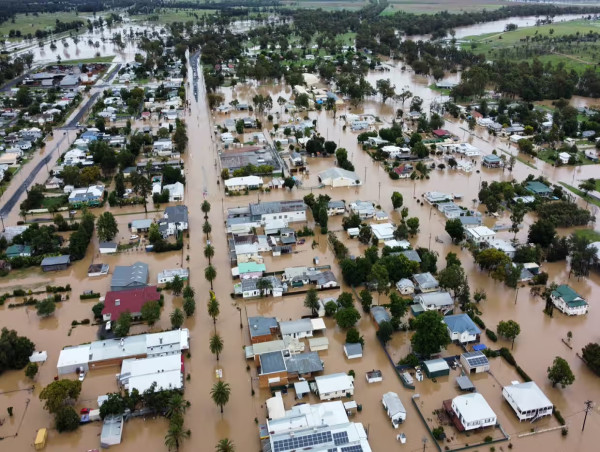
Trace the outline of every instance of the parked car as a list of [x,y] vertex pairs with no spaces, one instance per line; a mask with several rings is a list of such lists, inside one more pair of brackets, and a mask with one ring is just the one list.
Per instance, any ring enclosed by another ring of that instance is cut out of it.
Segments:
[[84,381],[85,377],[85,372],[80,372],[79,375],[79,381],[82,381],[80,382]]

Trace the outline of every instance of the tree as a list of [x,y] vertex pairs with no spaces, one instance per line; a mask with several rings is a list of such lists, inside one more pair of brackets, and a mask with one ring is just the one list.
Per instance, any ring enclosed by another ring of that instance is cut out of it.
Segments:
[[79,178],[80,183],[84,186],[88,186],[97,183],[101,177],[100,168],[97,166],[86,166],[80,171]]
[[567,361],[563,358],[556,356],[551,367],[548,367],[548,377],[551,382],[553,387],[560,383],[563,389],[574,382],[575,378]]
[[181,295],[184,285],[184,281],[178,276],[180,275],[175,275],[172,282],[170,284],[171,289],[174,295],[178,296]]
[[402,207],[403,203],[403,197],[401,193],[394,191],[392,194],[391,198],[394,210],[399,208]]
[[364,338],[362,337],[357,329],[353,327],[352,327],[347,330],[345,343],[360,343],[363,347],[364,345]]
[[310,288],[307,292],[304,302],[304,306],[310,309],[312,316],[316,316],[318,312],[319,306],[319,301],[317,291],[315,288]]
[[363,311],[367,313],[369,312],[373,302],[373,298],[371,294],[368,289],[363,289],[359,294]]
[[126,336],[129,332],[131,326],[131,322],[132,318],[130,313],[127,311],[120,315],[118,319],[114,328],[114,332],[117,337],[122,337]]
[[219,315],[220,314],[220,310],[219,303],[215,296],[213,292],[211,292],[211,296],[209,301],[207,305],[207,310],[208,314],[213,320],[214,325],[216,325],[216,319]]
[[184,315],[180,308],[175,308],[173,312],[171,313],[170,317],[171,325],[173,329],[179,329],[183,325],[184,319]]
[[408,310],[409,302],[401,297],[396,293],[392,293],[390,296],[390,301],[389,308],[393,321],[395,318],[399,324],[400,319],[405,315]]
[[419,230],[419,218],[417,217],[413,217],[406,220],[406,225],[408,226],[410,234],[413,235],[417,234]]
[[235,448],[234,443],[230,440],[226,438],[220,440],[217,444],[216,448],[216,452],[235,452]]
[[527,208],[525,204],[521,202],[518,202],[513,206],[510,218],[511,220],[511,226],[510,231],[514,233],[514,237],[516,240],[516,234],[518,233],[520,224],[523,220],[525,214],[527,210]]
[[114,415],[119,415],[123,414],[126,408],[125,400],[119,392],[115,393],[108,394],[108,399],[104,401],[100,407],[100,415],[101,419],[105,419],[107,416]]
[[516,338],[520,333],[520,325],[516,322],[512,320],[506,321],[500,321],[497,327],[497,333],[501,336],[512,342],[511,348],[514,348],[514,342]]
[[450,338],[446,326],[443,322],[443,316],[436,311],[426,311],[418,316],[413,323],[415,332],[411,339],[412,349],[417,353],[429,359],[432,354],[439,353],[441,349],[446,347],[450,342]]
[[397,100],[400,100],[402,103],[402,108],[404,108],[405,101],[409,99],[413,96],[413,93],[407,89],[403,89],[400,93],[393,97]]
[[231,391],[229,384],[222,381],[217,381],[213,386],[211,390],[211,397],[214,403],[220,408],[221,414],[223,414],[223,408],[228,402],[230,397]]
[[590,240],[586,237],[572,234],[569,240],[569,248],[571,260],[571,270],[578,279],[583,276],[588,277],[590,268],[591,267],[598,262],[596,247],[592,245]]
[[380,323],[379,328],[376,334],[379,339],[383,344],[387,344],[391,338],[393,333],[394,329],[390,321],[384,321]]
[[44,409],[53,414],[57,413],[62,406],[73,404],[78,398],[81,392],[82,381],[75,380],[64,379],[54,381],[45,387],[40,393],[39,399],[44,403]]
[[215,251],[213,246],[211,244],[207,244],[204,249],[204,256],[208,259],[209,263],[209,265],[211,264],[211,260],[214,255]]
[[385,103],[388,98],[393,98],[395,95],[395,86],[391,84],[390,79],[380,79],[376,81],[376,87],[378,91],[382,97],[382,102]]
[[556,231],[553,223],[549,220],[544,219],[540,219],[533,223],[530,227],[528,235],[528,242],[532,244],[538,244],[543,248],[547,248],[553,241],[556,235]]
[[0,336],[0,374],[6,370],[16,370],[24,368],[29,362],[29,358],[35,350],[35,344],[25,336],[18,336],[16,330],[9,330],[5,327],[3,327]]
[[596,343],[588,343],[582,350],[582,356],[584,360],[590,369],[595,373],[600,376],[600,344]]
[[389,291],[389,287],[390,281],[388,270],[384,264],[377,263],[372,266],[371,271],[369,275],[369,281],[376,285],[376,289],[379,294],[386,293]]
[[460,243],[465,238],[465,234],[464,227],[462,223],[459,218],[454,218],[456,219],[451,219],[446,221],[445,230],[450,236],[454,244],[455,243]]
[[338,305],[335,301],[331,300],[325,304],[325,316],[329,317],[333,317],[337,311],[338,309]]
[[141,311],[142,319],[147,322],[149,326],[152,326],[159,320],[161,307],[158,301],[148,301],[142,306]]
[[357,323],[361,316],[359,312],[352,306],[350,307],[342,308],[337,311],[335,315],[336,321],[339,327],[345,329],[349,328],[353,326]]
[[292,190],[295,186],[295,182],[294,178],[290,176],[291,177],[286,177],[284,180],[284,186],[290,190]]
[[[141,174],[136,172],[130,176],[133,191],[141,197],[143,201],[144,209],[145,213],[147,213],[147,199],[148,195],[152,193],[152,184],[150,180]],[[84,168],[87,169],[88,167]]]
[[209,218],[208,217],[208,213],[210,212],[211,208],[211,204],[206,200],[205,199],[201,205],[201,209],[204,214],[205,219]]
[[209,266],[205,268],[205,273],[204,271],[205,278],[209,283],[210,281],[211,289],[212,291],[213,289],[213,282],[217,275],[216,270],[212,265],[209,265]]
[[354,300],[352,294],[349,292],[343,292],[338,296],[337,303],[340,308],[344,308],[353,307],[354,305]]
[[256,287],[259,291],[259,292],[262,296],[266,296],[268,294],[269,290],[273,288],[273,284],[271,280],[268,278],[260,278],[256,283]]
[[590,191],[594,191],[596,188],[596,180],[593,178],[589,178],[581,183],[580,185],[579,183],[579,187],[584,193],[584,197],[587,201],[587,197]]
[[216,333],[214,333],[211,337],[209,343],[209,347],[212,354],[216,355],[216,358],[218,362],[219,360],[219,354],[222,352],[223,348],[223,341],[221,337]]
[[189,430],[183,430],[183,416],[176,416],[171,419],[169,424],[169,428],[165,436],[165,444],[169,450],[178,450],[183,440],[188,438],[192,432]]
[[[117,197],[122,198],[126,191],[123,173],[119,172],[115,177],[115,189]],[[124,152],[126,151],[121,151]]]
[[80,419],[78,414],[72,406],[62,406],[55,414],[55,424],[56,428],[59,433],[77,430],[80,424]]
[[102,317],[102,312],[104,308],[104,303],[102,302],[98,302],[92,307],[92,311],[95,319],[101,319]]
[[209,235],[212,231],[212,227],[210,223],[207,221],[205,221],[203,225],[202,231],[206,234],[207,240],[209,239]]
[[36,305],[37,314],[41,317],[47,317],[51,315],[55,312],[56,307],[56,303],[54,302],[53,298],[47,298],[37,302]]
[[183,395],[178,392],[174,392],[169,398],[167,404],[166,417],[169,418],[178,417],[182,417],[185,413],[187,409],[190,405],[190,402],[186,401],[183,397]]
[[183,303],[183,310],[187,318],[193,316],[196,308],[196,304],[194,298],[189,297],[185,297]]
[[25,375],[29,378],[33,380],[37,374],[38,372],[38,364],[34,362],[29,362],[31,363],[28,363],[25,369]]
[[446,267],[445,269],[439,272],[437,279],[441,287],[452,291],[453,297],[457,297],[459,295],[464,295],[466,293],[468,298],[469,287],[468,284],[467,277],[462,266],[454,264]]
[[97,230],[98,236],[101,241],[110,241],[117,235],[118,231],[118,226],[115,218],[112,213],[108,212],[104,212],[98,217],[97,224]]
[[188,283],[184,288],[182,294],[184,298],[194,298],[195,296],[195,290],[190,286],[189,281]]

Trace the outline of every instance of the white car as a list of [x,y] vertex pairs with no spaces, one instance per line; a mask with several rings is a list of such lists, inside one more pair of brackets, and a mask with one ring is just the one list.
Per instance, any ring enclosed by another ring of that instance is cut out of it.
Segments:
[[135,241],[139,239],[139,235],[131,235],[129,240],[131,241]]
[[82,381],[80,382],[84,381],[85,376],[85,372],[80,372],[79,375],[79,381]]

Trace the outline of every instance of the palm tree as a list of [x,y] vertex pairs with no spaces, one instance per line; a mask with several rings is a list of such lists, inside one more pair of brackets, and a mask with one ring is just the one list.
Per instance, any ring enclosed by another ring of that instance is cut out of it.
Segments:
[[226,438],[220,440],[217,444],[216,449],[217,452],[235,452],[235,447],[233,443],[233,442]]
[[181,393],[176,392],[168,399],[167,406],[166,417],[171,418],[177,416],[184,416],[185,412],[190,405],[190,402],[185,400]]
[[272,289],[273,285],[271,280],[267,278],[260,278],[256,283],[256,288],[260,291],[261,295],[266,295],[269,289]]
[[216,318],[219,316],[220,312],[219,304],[218,300],[213,296],[215,295],[211,293],[211,298],[208,303],[207,308],[208,315],[213,319],[213,322],[216,327]]
[[205,221],[203,225],[202,231],[207,235],[207,241],[212,230],[211,224],[207,221]]
[[194,298],[195,296],[195,290],[188,284],[183,290],[183,297],[186,298]]
[[175,308],[175,310],[171,313],[170,318],[171,324],[173,329],[177,329],[181,327],[184,321],[184,315],[180,308]]
[[215,251],[213,246],[209,244],[207,244],[204,249],[204,256],[208,259],[209,263],[209,266],[211,263],[211,259],[214,255]]
[[212,291],[213,289],[213,282],[216,277],[216,272],[215,268],[211,265],[209,265],[205,270],[205,279],[210,282],[211,288]]
[[204,214],[204,218],[207,219],[208,217],[208,213],[209,213],[211,208],[211,204],[208,201],[204,200],[201,206],[201,209]]
[[174,416],[169,424],[169,428],[165,437],[165,444],[169,450],[178,450],[183,440],[189,438],[191,431],[183,429],[183,418],[180,416]]
[[210,338],[209,347],[212,354],[216,355],[217,361],[219,361],[219,354],[222,352],[224,343],[223,342],[222,338],[216,333]]
[[228,403],[231,391],[229,384],[222,381],[217,381],[213,386],[211,390],[211,397],[215,404],[220,407],[221,414],[223,414],[223,407]]

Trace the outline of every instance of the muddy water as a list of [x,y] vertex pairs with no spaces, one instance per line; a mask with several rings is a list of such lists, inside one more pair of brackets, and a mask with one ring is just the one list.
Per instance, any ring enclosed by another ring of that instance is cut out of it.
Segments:
[[[190,152],[186,154],[187,204],[190,209],[191,240],[185,240],[184,252],[153,256],[137,250],[114,256],[97,256],[95,239],[85,259],[64,273],[46,274],[36,271],[17,273],[13,279],[1,281],[2,291],[18,286],[32,287],[71,283],[71,299],[61,304],[52,318],[39,320],[33,309],[1,307],[1,326],[13,327],[48,351],[49,359],[36,378],[34,393],[24,391],[0,395],[1,406],[13,406],[18,420],[30,400],[18,437],[4,439],[6,445],[20,451],[30,447],[37,428],[52,426],[52,419],[42,410],[38,397],[40,388],[49,383],[55,375],[58,353],[62,347],[95,339],[95,328],[81,325],[71,330],[71,321],[90,318],[94,301],[80,301],[77,295],[86,290],[107,291],[110,276],[90,280],[85,273],[90,262],[106,262],[112,267],[142,260],[149,264],[152,283],[158,271],[183,265],[190,267],[192,285],[196,289],[197,317],[185,321],[191,332],[191,359],[186,359],[186,368],[192,378],[186,387],[186,398],[193,403],[186,416],[186,426],[192,430],[192,439],[184,443],[182,451],[211,450],[219,438],[230,437],[238,446],[238,450],[251,451],[259,448],[256,422],[265,420],[264,402],[271,394],[258,388],[254,366],[247,372],[242,347],[249,343],[246,315],[274,315],[285,320],[307,314],[301,295],[243,303],[230,299],[232,288],[224,227],[220,227],[224,209],[253,202],[255,197],[225,197],[220,185],[216,184],[219,169],[213,165],[217,154],[211,127],[225,118],[224,114],[212,120],[202,94],[186,118],[190,137]],[[556,431],[521,439],[517,436],[533,427],[527,423],[520,424],[501,398],[500,387],[520,378],[499,358],[492,361],[492,375],[475,376],[475,385],[497,413],[516,450],[596,450],[592,433],[598,424],[598,411],[589,415],[586,433],[579,433],[584,399],[600,400],[598,380],[574,354],[590,341],[598,341],[597,328],[600,312],[592,303],[600,289],[600,276],[595,272],[589,279],[569,280],[564,263],[543,265],[553,282],[567,282],[591,302],[591,312],[584,318],[567,318],[556,311],[553,319],[542,314],[543,301],[530,295],[526,286],[517,293],[496,282],[475,267],[468,252],[451,245],[443,229],[446,219],[419,201],[424,192],[432,190],[461,193],[464,197],[463,205],[472,207],[481,181],[520,179],[535,171],[519,162],[513,173],[487,170],[469,174],[435,170],[428,181],[393,181],[356,145],[356,134],[342,130],[342,122],[329,112],[310,112],[309,117],[316,120],[319,132],[347,149],[360,177],[367,179],[359,189],[313,189],[313,193],[327,193],[334,199],[376,201],[391,215],[391,221],[399,222],[399,214],[392,211],[390,193],[400,190],[411,215],[421,218],[421,232],[410,241],[415,246],[430,247],[441,255],[438,267],[443,269],[443,257],[451,250],[459,255],[468,274],[471,289],[484,289],[489,297],[481,305],[483,319],[492,330],[500,320],[515,319],[523,329],[515,344],[514,355],[521,366],[540,386],[561,411],[572,429],[565,439]],[[330,319],[326,320],[330,349],[322,354],[327,373],[352,369],[357,373],[355,399],[363,405],[363,411],[354,418],[369,427],[371,447],[378,452],[395,446],[395,435],[401,431],[408,435],[407,450],[419,450],[426,432],[410,400],[414,392],[403,389],[375,338],[375,329],[369,317],[363,316],[358,326],[367,343],[363,359],[348,362],[341,351],[346,336]],[[219,363],[209,352],[208,341],[214,327],[205,312],[208,285],[201,274],[207,263],[202,253],[205,241],[200,231],[204,219],[199,207],[204,191],[213,208],[209,216],[214,229],[211,238],[218,252],[213,261],[218,273],[214,286],[222,307],[216,328],[226,341]],[[139,419],[125,424],[123,443],[114,450],[164,450],[163,439],[167,427],[164,420]],[[341,272],[323,236],[318,235],[316,249],[310,249],[310,239],[292,256],[265,259],[269,271],[292,265],[309,265],[316,254],[341,279]],[[84,426],[73,434],[61,435],[51,431],[46,451],[83,450],[98,447],[100,426],[96,423]],[[415,392],[421,394],[422,410],[427,419],[445,398],[456,396],[452,377],[418,383]],[[116,390],[113,368],[87,375],[78,407],[92,406],[97,395]],[[333,165],[333,159],[309,159],[310,175],[303,179],[304,190],[281,190],[261,195],[262,200],[298,199],[316,185],[316,173]],[[557,354],[568,360],[578,379],[567,389],[550,388],[544,371]],[[390,390],[398,392],[408,411],[407,423],[395,432],[380,407],[381,394]],[[399,70],[368,75],[371,82],[380,77],[391,77],[397,86],[406,86],[429,102],[437,95],[426,88],[427,80]],[[233,97],[249,102],[256,91],[289,98],[292,91],[283,85],[241,86],[222,90],[229,102]],[[222,417],[210,399],[209,390],[215,380],[215,369],[223,369],[224,378],[232,387],[232,397]],[[446,124],[447,128],[473,142],[487,153],[506,144],[478,130],[482,138],[469,137],[464,123]],[[411,348],[408,333],[397,333],[387,348],[395,361],[406,355]],[[0,390],[7,391],[31,386],[21,372],[7,372],[0,379]],[[376,114],[388,123],[397,105],[382,105],[374,98],[356,110]],[[140,207],[118,216],[121,238],[127,239],[126,223],[145,216]],[[162,317],[155,330],[169,327],[168,313],[182,302],[167,294]],[[363,372],[376,368],[384,372],[384,383],[367,386]],[[538,166],[546,175],[556,181],[572,172]],[[0,428],[0,436],[12,435],[18,426],[13,419]],[[476,440],[453,433],[452,447]],[[353,255],[361,254],[365,247],[354,240],[347,244]],[[572,351],[561,342],[568,331],[573,331]],[[517,238],[524,239],[528,225],[535,219],[528,215]],[[534,425],[537,429],[558,426],[553,418]],[[330,220],[331,230],[341,229],[341,216]],[[286,408],[294,404],[292,392],[285,397]],[[280,111],[282,124],[289,119],[276,105],[272,112]],[[142,326],[134,326],[133,333],[148,330]],[[498,237],[509,239],[512,235],[503,231]],[[581,172],[593,171],[596,167],[584,167]],[[506,214],[497,221],[508,223]],[[437,244],[436,235],[445,242]],[[240,314],[244,328],[239,329]],[[491,227],[491,218],[484,220]]]

